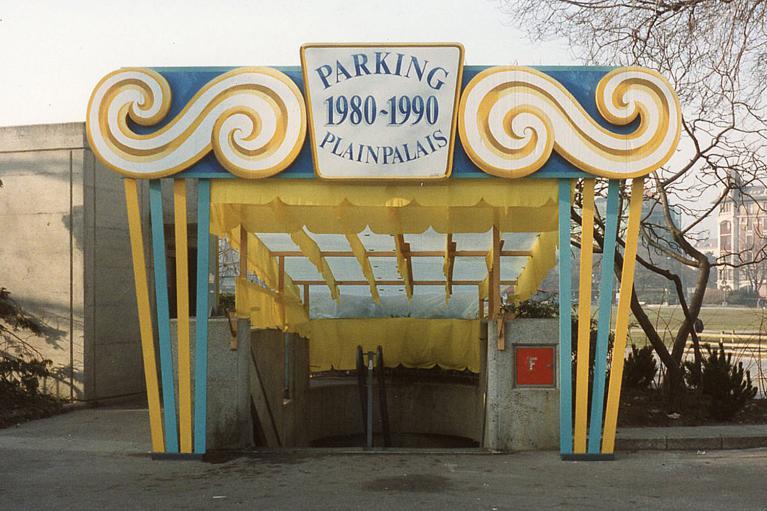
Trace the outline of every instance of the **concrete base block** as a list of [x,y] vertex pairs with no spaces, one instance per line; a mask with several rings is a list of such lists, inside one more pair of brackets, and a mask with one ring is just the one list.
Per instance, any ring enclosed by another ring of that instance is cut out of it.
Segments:
[[[497,350],[497,330],[495,322],[488,322],[487,349],[487,398],[484,447],[510,451],[559,449],[559,386],[541,387],[517,385],[515,375],[515,346],[558,346],[558,319],[519,319],[505,323],[505,351]],[[555,361],[555,373],[559,372]]]

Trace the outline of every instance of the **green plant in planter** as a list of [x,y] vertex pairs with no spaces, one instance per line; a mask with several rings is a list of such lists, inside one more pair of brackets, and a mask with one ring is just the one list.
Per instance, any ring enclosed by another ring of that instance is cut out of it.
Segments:
[[726,354],[722,343],[719,343],[719,349],[713,350],[707,343],[706,348],[708,355],[702,362],[700,389],[702,394],[709,400],[709,414],[714,418],[720,420],[729,420],[751,400],[755,397],[757,390],[752,384],[749,371],[744,371],[742,361],[736,364],[732,363],[732,354]]
[[509,313],[518,318],[532,318],[541,319],[558,317],[558,303],[550,301],[542,301],[527,300],[520,302],[516,302],[506,303],[502,305],[502,309],[505,313]]
[[632,350],[624,362],[623,385],[628,388],[639,390],[644,390],[648,389],[654,380],[658,371],[657,362],[653,355],[653,350],[652,346],[648,345],[638,350],[637,345],[632,344]]

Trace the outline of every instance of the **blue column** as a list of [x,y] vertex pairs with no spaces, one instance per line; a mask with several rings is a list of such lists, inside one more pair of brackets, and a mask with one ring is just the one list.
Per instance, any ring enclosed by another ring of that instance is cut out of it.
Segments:
[[616,247],[617,227],[620,214],[618,196],[620,180],[610,179],[608,185],[607,204],[605,214],[605,233],[600,275],[598,329],[595,353],[594,374],[591,403],[590,424],[588,439],[588,453],[596,455],[600,452],[604,403],[608,342],[611,324],[612,300],[614,284],[614,259]]
[[163,402],[164,427],[166,452],[177,454],[179,450],[174,381],[173,361],[170,334],[169,303],[167,288],[167,277],[163,209],[161,183],[160,179],[150,180],[150,205],[155,288],[157,313],[157,317]]
[[207,380],[208,328],[208,286],[209,264],[209,248],[210,238],[209,234],[210,214],[210,181],[206,179],[199,179],[197,189],[198,196],[197,211],[197,257],[196,298],[196,329],[195,352],[194,415],[194,453],[202,454],[206,452]]
[[572,389],[572,363],[571,344],[572,340],[571,307],[572,293],[571,289],[572,275],[572,269],[570,257],[570,218],[571,200],[570,195],[571,183],[570,179],[559,179],[558,215],[559,245],[559,335],[560,339],[559,352],[560,398],[560,454],[571,454],[573,450]]

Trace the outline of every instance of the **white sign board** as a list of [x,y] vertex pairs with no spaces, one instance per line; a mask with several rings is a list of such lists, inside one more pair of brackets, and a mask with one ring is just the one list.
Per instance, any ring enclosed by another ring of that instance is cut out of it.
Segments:
[[460,44],[452,44],[366,45],[311,44],[302,46],[301,55],[309,117],[315,171],[319,177],[333,179],[436,179],[448,177],[451,170],[458,96],[460,89],[464,50]]

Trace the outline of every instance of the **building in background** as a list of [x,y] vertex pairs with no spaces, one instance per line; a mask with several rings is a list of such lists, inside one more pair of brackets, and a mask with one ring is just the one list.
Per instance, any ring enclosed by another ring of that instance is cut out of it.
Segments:
[[763,185],[743,186],[733,190],[721,204],[718,212],[717,233],[718,237],[717,259],[729,261],[734,267],[723,266],[719,268],[717,287],[725,291],[748,290],[757,292],[761,298],[767,297],[767,262],[761,260],[767,256],[765,252],[767,246],[767,189]]
[[[652,304],[678,303],[677,294],[673,283],[664,277],[648,269],[638,260],[636,265],[634,285],[640,301]],[[643,223],[646,229],[652,229],[655,234],[653,239],[663,246],[673,249],[676,245],[667,227],[662,205],[655,197],[645,197],[642,209],[642,215]],[[644,237],[640,236],[640,240],[637,250],[638,257],[651,264],[680,276],[685,289],[689,274],[684,265],[658,248],[649,245]],[[671,205],[671,216],[677,226],[681,226],[682,219],[680,210]],[[603,215],[606,208],[606,197],[599,197],[594,201],[598,211]],[[597,286],[599,279],[598,271],[594,273],[592,286]],[[595,260],[601,259],[601,254],[595,254]],[[578,257],[574,259],[577,265]]]

